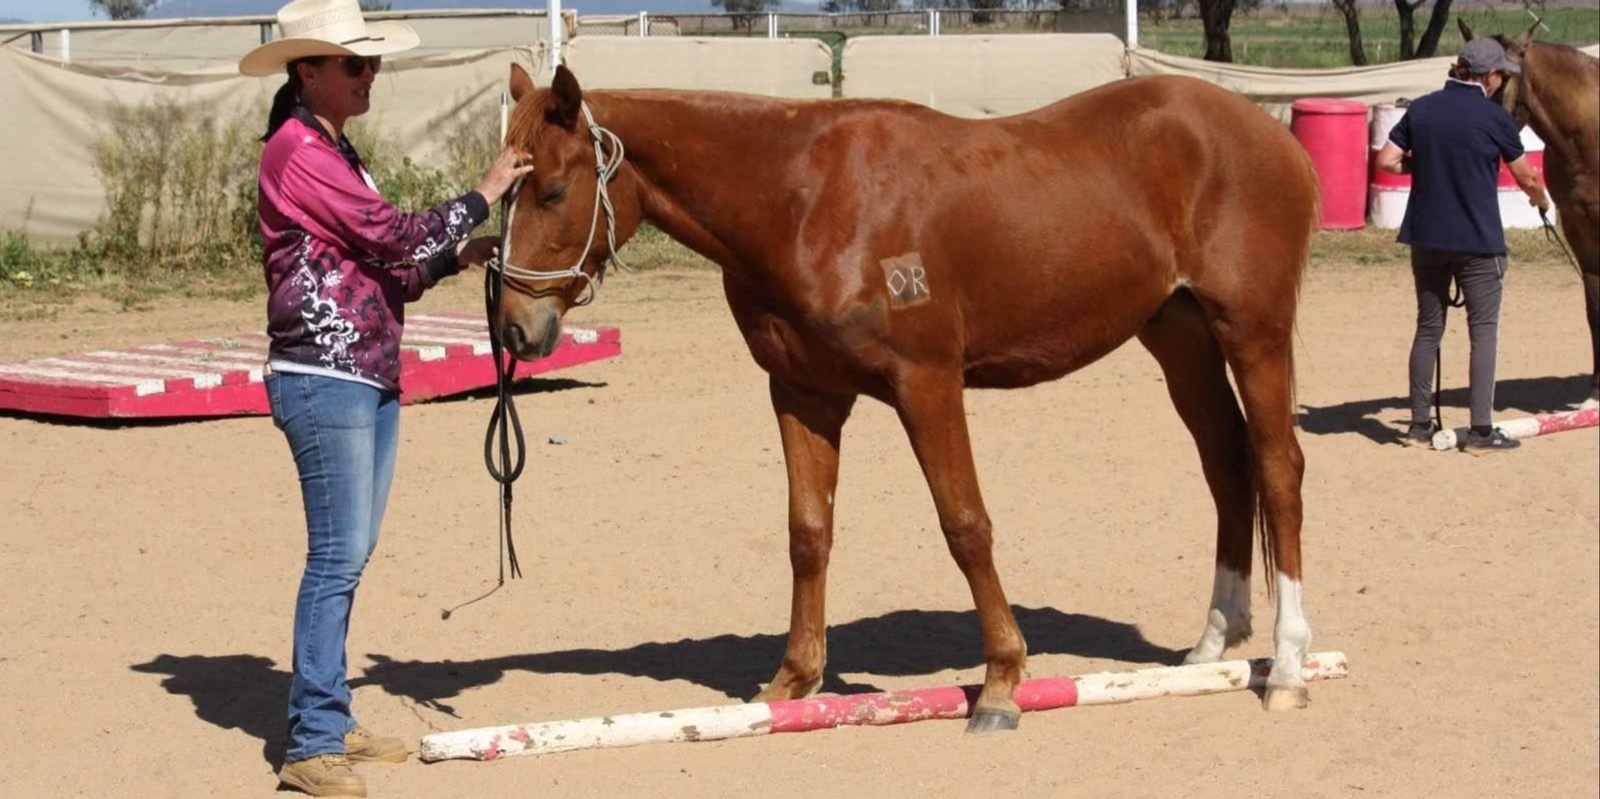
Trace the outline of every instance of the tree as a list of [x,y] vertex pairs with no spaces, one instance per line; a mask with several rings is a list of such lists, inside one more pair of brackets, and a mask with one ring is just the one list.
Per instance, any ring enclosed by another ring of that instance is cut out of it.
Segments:
[[711,0],[711,5],[716,8],[720,8],[732,16],[732,23],[735,30],[753,31],[756,14],[779,7],[780,0]]
[[731,14],[753,14],[776,8],[781,0],[711,0],[711,5]]
[[1345,19],[1351,63],[1355,66],[1365,66],[1369,64],[1364,51],[1364,46],[1360,29],[1360,12],[1357,0],[1331,0],[1333,5]]
[[1453,0],[1435,0],[1428,24],[1417,46],[1414,58],[1430,58],[1436,54],[1437,48],[1448,19]]
[[126,20],[143,18],[148,10],[160,0],[90,0],[90,8],[92,13],[104,13],[112,20]]
[[1198,4],[1203,25],[1206,44],[1205,60],[1229,63],[1233,61],[1229,29],[1231,24],[1231,16],[1235,8],[1236,0],[1199,0]]

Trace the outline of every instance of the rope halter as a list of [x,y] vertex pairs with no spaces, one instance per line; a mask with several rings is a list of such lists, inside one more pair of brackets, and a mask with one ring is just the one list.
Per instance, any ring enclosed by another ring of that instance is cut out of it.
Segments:
[[[522,280],[541,281],[581,279],[585,281],[585,293],[573,306],[582,306],[591,303],[598,292],[598,283],[582,269],[591,252],[602,208],[606,217],[606,234],[609,251],[607,259],[626,272],[629,268],[617,255],[615,211],[609,193],[608,184],[615,176],[625,158],[624,147],[619,137],[596,123],[587,104],[583,103],[581,107],[591,139],[594,152],[597,181],[594,206],[588,235],[582,252],[573,265],[563,270],[551,271],[532,270],[516,266],[512,263],[512,235],[515,210],[523,179],[519,177],[502,200],[505,223],[500,256],[489,261],[485,267],[504,276]],[[603,262],[600,271],[603,279]]]

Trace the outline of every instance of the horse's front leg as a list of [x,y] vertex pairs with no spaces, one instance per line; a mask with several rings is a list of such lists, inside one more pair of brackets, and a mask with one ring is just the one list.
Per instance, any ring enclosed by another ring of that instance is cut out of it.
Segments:
[[928,483],[949,550],[966,579],[975,602],[987,667],[984,684],[966,729],[969,734],[1017,728],[1021,712],[1013,697],[1024,670],[1026,646],[1005,595],[992,558],[992,526],[981,497],[965,418],[962,377],[958,371],[915,370],[902,375],[896,387],[896,407]]
[[1586,404],[1600,402],[1600,273],[1586,272],[1582,276],[1585,295],[1587,321],[1590,330],[1593,359],[1593,368],[1591,374],[1591,385]]
[[832,543],[834,490],[837,484],[841,430],[855,402],[855,395],[826,394],[793,387],[774,377],[770,379],[771,400],[778,419],[788,476],[790,555],[793,577],[791,619],[787,648],[780,668],[772,683],[753,700],[758,702],[802,698],[816,691],[821,682],[826,659],[825,600],[826,572]]

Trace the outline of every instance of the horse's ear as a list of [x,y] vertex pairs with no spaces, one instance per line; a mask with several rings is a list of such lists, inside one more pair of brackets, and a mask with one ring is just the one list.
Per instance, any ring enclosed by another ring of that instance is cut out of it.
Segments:
[[1536,34],[1537,30],[1542,24],[1542,20],[1535,16],[1534,21],[1525,32],[1516,38],[1514,42],[1518,50],[1525,50],[1528,44],[1532,42]]
[[532,93],[535,88],[531,77],[520,64],[512,63],[510,69],[510,75],[509,79],[511,95],[514,102],[519,102],[526,96]]
[[551,85],[551,91],[554,102],[549,112],[549,117],[552,122],[568,129],[574,129],[581,111],[582,91],[575,76],[563,65],[558,65]]
[[1457,16],[1458,26],[1464,41],[1471,41],[1475,36],[1474,31],[1463,17]]

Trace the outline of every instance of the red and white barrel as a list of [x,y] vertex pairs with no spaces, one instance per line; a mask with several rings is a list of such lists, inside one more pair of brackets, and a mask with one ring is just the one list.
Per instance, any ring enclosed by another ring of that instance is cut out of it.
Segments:
[[[1376,154],[1388,140],[1389,132],[1405,114],[1406,106],[1396,103],[1381,103],[1373,106],[1371,125],[1370,158],[1369,215],[1372,226],[1384,229],[1398,229],[1403,221],[1412,186],[1411,175],[1399,175],[1376,168]],[[1526,194],[1521,191],[1506,165],[1501,162],[1497,182],[1498,201],[1503,228],[1541,228],[1542,222],[1536,208],[1530,205]],[[1543,181],[1543,171],[1545,143],[1529,128],[1525,126],[1521,133],[1521,140],[1528,160]]]
[[1398,103],[1381,103],[1373,106],[1371,125],[1370,154],[1369,216],[1373,226],[1384,229],[1398,229],[1403,221],[1411,190],[1412,181],[1410,175],[1400,175],[1377,169],[1375,163],[1377,154],[1387,142],[1390,131],[1406,113],[1406,107]]
[[[1518,186],[1503,160],[1500,165],[1497,184],[1500,214],[1503,226],[1508,229],[1517,228],[1540,228],[1542,224],[1537,208],[1530,205],[1529,198]],[[1544,183],[1544,166],[1545,144],[1534,132],[1531,127],[1524,127],[1520,134],[1527,161],[1539,176],[1540,182]]]

